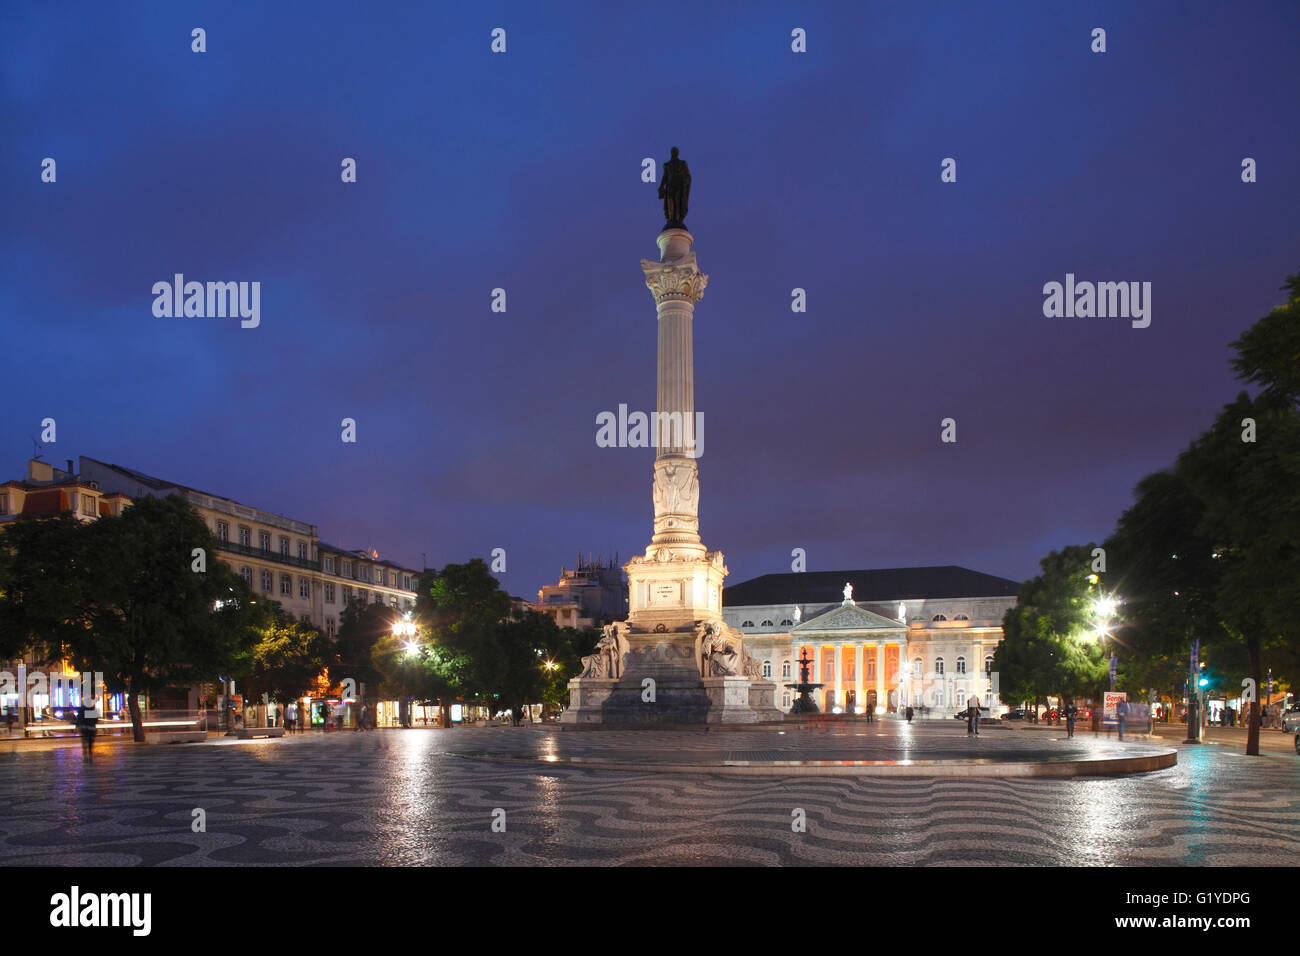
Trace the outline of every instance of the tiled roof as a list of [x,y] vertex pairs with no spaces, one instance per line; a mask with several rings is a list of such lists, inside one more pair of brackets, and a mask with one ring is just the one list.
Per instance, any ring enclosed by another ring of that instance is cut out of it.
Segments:
[[726,607],[790,604],[822,604],[842,601],[844,583],[852,583],[854,601],[864,602],[1006,596],[1015,597],[1020,582],[955,566],[783,573],[768,574],[724,588],[723,602]]

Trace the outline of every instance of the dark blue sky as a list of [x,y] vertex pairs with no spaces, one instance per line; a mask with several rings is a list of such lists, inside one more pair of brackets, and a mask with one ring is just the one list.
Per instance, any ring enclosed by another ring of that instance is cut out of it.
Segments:
[[[1227,343],[1283,298],[1276,288],[1300,265],[1297,3],[879,4],[848,3],[460,4],[311,4],[5,4],[0,11],[0,297],[3,478],[19,477],[43,417],[59,425],[49,461],[90,454],[318,524],[326,541],[436,566],[507,548],[507,589],[530,597],[581,549],[637,553],[650,539],[652,450],[596,447],[597,412],[654,407],[655,309],[638,267],[663,223],[654,185],[640,182],[641,159],[680,146],[694,179],[688,223],[710,285],[696,312],[696,405],[706,415],[700,522],[705,544],[726,551],[732,582],[790,567],[791,548],[806,548],[809,570],[953,563],[1020,579],[1049,549],[1106,536],[1141,476],[1168,464],[1236,391]],[[1045,319],[1041,286],[1070,272],[1082,279],[1152,281],[1152,325],[1140,331],[1121,319]],[[236,319],[154,318],[151,286],[179,271],[189,279],[261,281],[261,327],[241,330]],[[940,444],[939,421],[957,418],[958,443]],[[957,158],[958,183],[940,184],[940,160]],[[340,183],[341,158],[357,158],[358,183]],[[808,289],[808,313],[790,312],[791,288]],[[340,442],[342,417],[358,420],[358,444]],[[1259,183],[1239,181],[1244,156],[1258,160]],[[507,54],[489,52],[492,28],[507,29]],[[193,27],[206,28],[208,53],[189,51]],[[39,182],[45,156],[57,159],[57,184]],[[792,28],[807,30],[808,53],[790,52]],[[492,288],[507,289],[508,312],[490,312]],[[1089,52],[1095,26],[1106,28],[1108,53]]]

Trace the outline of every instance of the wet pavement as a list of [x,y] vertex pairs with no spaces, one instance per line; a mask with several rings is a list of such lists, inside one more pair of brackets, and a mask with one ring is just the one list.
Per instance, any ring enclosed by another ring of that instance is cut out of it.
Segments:
[[[1229,747],[1179,747],[1177,766],[1145,774],[1061,779],[731,777],[708,773],[676,774],[654,769],[655,762],[848,754],[862,760],[906,752],[936,759],[980,752],[983,759],[1168,746],[1168,741],[1121,743],[1083,735],[1071,741],[1043,729],[990,731],[973,741],[961,727],[881,724],[837,736],[830,731],[697,733],[575,732],[506,727],[302,735],[278,740],[105,748],[88,767],[74,748],[0,754],[0,865],[599,865],[612,864],[867,865],[1300,865],[1300,758],[1282,754],[1250,758]],[[647,768],[642,772],[505,764],[464,758],[485,752],[534,757],[612,754]],[[195,832],[196,809],[201,810],[206,832]]]

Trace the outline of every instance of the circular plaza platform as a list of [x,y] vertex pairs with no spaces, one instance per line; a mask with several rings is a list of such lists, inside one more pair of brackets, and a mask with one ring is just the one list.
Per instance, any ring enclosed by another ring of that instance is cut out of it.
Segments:
[[1175,766],[1177,751],[1145,739],[1118,740],[1080,732],[1073,738],[1052,729],[993,726],[972,737],[960,722],[884,720],[875,722],[811,723],[725,729],[604,728],[598,733],[565,733],[553,728],[501,728],[496,737],[478,735],[475,747],[448,751],[464,758],[514,764],[561,766],[586,769],[763,776],[1015,777],[1065,777],[1144,773]]

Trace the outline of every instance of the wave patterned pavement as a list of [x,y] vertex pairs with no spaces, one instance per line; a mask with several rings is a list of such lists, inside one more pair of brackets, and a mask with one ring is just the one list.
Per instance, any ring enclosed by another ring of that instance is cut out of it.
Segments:
[[[899,740],[767,733],[551,733],[528,728],[313,734],[273,741],[103,749],[87,767],[76,749],[0,754],[0,865],[302,866],[307,865],[828,865],[845,866],[1008,865],[1300,865],[1300,760],[1280,756],[1248,758],[1220,746],[1182,749],[1175,768],[1131,776],[1056,779],[743,777],[656,772],[654,763],[744,754],[785,759],[788,754],[868,753],[900,745]],[[644,763],[644,772],[485,763],[458,755],[487,752],[523,755],[612,753]],[[930,754],[983,744],[946,729],[915,732],[909,748]],[[1018,738],[1024,748],[1074,747],[1076,742],[1026,734]],[[197,833],[196,810],[201,810],[205,829]],[[1008,736],[988,748],[1012,747]],[[1080,747],[1118,746],[1084,741]]]

